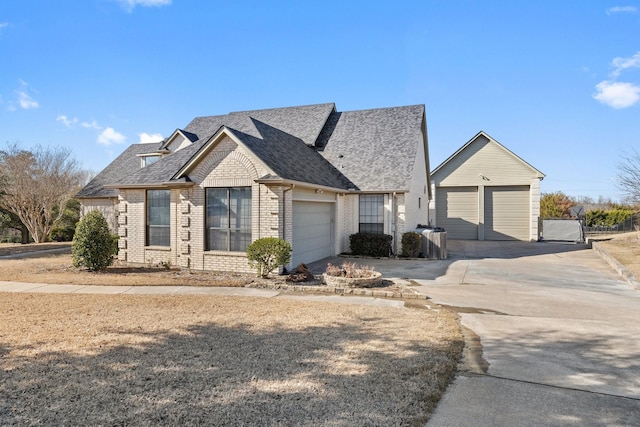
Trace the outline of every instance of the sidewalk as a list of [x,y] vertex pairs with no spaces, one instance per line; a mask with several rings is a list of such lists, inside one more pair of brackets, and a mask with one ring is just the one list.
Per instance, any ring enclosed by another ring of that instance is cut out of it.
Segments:
[[28,283],[9,281],[0,281],[0,292],[15,293],[78,294],[127,295],[209,295],[269,298],[277,298],[293,300],[319,301],[336,303],[400,308],[404,307],[404,301],[362,296],[320,295],[301,294],[297,295],[284,293],[275,290],[254,288],[236,287],[202,287],[180,286],[112,286]]

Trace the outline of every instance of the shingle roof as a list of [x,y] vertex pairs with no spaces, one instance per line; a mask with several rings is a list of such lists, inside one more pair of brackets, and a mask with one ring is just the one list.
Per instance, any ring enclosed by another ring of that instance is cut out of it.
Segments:
[[411,181],[416,154],[419,146],[425,143],[426,137],[423,133],[424,104],[411,106],[333,113],[327,123],[326,129],[318,146],[323,147],[321,152],[324,157],[355,184],[355,188],[361,191],[408,190]]
[[140,159],[137,155],[151,152],[157,147],[157,143],[146,143],[142,144],[134,144],[130,146],[89,182],[76,196],[80,198],[96,198],[117,197],[117,189],[105,188],[104,185],[113,183],[132,172],[130,171],[140,169]]
[[[295,181],[341,189],[353,189],[367,191],[399,190],[408,189],[412,177],[413,165],[418,145],[425,142],[422,132],[424,105],[336,113],[334,103],[305,106],[236,112],[225,115],[201,117],[196,118],[182,130],[194,143],[189,146],[165,156],[157,162],[145,168],[129,168],[136,171],[125,176],[121,173],[108,175],[111,181],[100,180],[100,184],[133,185],[150,185],[168,182],[190,162],[197,162],[199,153],[206,153],[205,148],[215,134],[223,128],[249,149],[280,178]],[[128,168],[118,167],[120,173]]]
[[285,179],[336,188],[345,189],[351,185],[350,181],[314,149],[306,145],[301,139],[280,130],[266,123],[250,118],[253,125],[261,137],[256,137],[231,128],[231,130],[248,148],[280,177]]
[[139,168],[134,172],[119,179],[108,183],[111,185],[148,185],[159,184],[169,182],[174,175],[184,164],[188,162],[193,155],[201,146],[202,142],[188,146],[169,155],[164,156],[156,162],[144,168]]
[[313,145],[318,137],[329,114],[335,110],[335,104],[331,103],[303,106],[233,112],[227,115],[202,117],[195,118],[184,130],[196,134],[201,138],[212,135],[223,125],[245,132],[255,137],[260,137],[260,134],[250,127],[241,128],[241,123],[249,117],[268,124],[281,131],[297,137],[308,145]]

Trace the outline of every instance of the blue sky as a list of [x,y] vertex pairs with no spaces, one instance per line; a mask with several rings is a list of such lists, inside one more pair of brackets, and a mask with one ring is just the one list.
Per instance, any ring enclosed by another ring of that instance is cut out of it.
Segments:
[[542,184],[542,192],[563,191],[574,196],[620,198],[614,179],[622,154],[640,146],[640,0],[622,1],[472,1],[446,0],[398,1],[252,1],[216,2],[200,0],[3,0],[0,4],[0,144],[17,142],[26,149],[39,144],[69,147],[85,168],[98,172],[131,143],[152,140],[187,125],[192,118],[244,110],[334,102],[340,111],[418,104],[426,104],[431,165],[435,167],[482,130],[547,175]]

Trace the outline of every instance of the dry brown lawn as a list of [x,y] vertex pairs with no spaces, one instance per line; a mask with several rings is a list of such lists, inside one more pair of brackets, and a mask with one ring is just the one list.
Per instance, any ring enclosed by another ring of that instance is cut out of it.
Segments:
[[42,253],[38,254],[34,251],[64,248],[70,248],[70,244],[47,243],[49,244],[12,245],[0,244],[0,256],[16,253],[23,253],[34,252],[34,254],[18,258],[0,259],[0,280],[40,283],[89,285],[126,286],[151,285],[196,286],[243,286],[260,280],[252,274],[240,274],[169,269],[156,265],[133,265],[120,262],[116,260],[113,265],[102,271],[92,272],[74,268],[70,253]]
[[[179,296],[20,294],[0,293],[0,425],[169,425],[342,426],[365,425],[376,426],[423,425],[452,376],[464,343],[455,314],[414,301],[411,307],[401,309],[273,299],[211,296]],[[56,270],[48,260],[65,258],[65,254],[33,259],[42,270],[36,282],[51,282],[48,277],[70,277],[77,273]],[[8,271],[19,271],[14,260],[0,260],[0,281]],[[126,279],[130,272],[99,275],[104,278]]]
[[629,272],[635,277],[635,279],[640,281],[640,232],[634,232],[611,236],[611,240],[606,240],[599,243],[599,246],[612,256],[619,262],[626,267]]

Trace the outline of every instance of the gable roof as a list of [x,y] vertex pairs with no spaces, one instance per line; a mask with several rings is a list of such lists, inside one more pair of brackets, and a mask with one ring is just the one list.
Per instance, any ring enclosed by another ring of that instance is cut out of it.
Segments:
[[79,198],[94,198],[117,197],[117,189],[105,188],[105,185],[115,182],[128,174],[133,170],[140,169],[141,161],[138,155],[149,153],[157,148],[157,143],[146,143],[142,144],[134,144],[130,146],[97,175],[82,189],[75,196]]
[[206,155],[219,139],[219,135],[224,134],[228,135],[247,149],[274,174],[259,178],[264,179],[273,179],[278,178],[291,181],[303,182],[321,186],[345,189],[352,183],[313,149],[308,146],[299,138],[258,120],[252,117],[246,117],[241,120],[236,120],[233,128],[224,126],[204,144],[200,145],[198,150],[192,157],[172,178],[175,179],[186,178],[189,171]]
[[159,150],[164,150],[168,148],[168,147],[175,138],[180,135],[182,136],[191,142],[194,142],[198,140],[198,136],[196,134],[180,129],[176,129],[169,137],[162,141],[161,146],[160,144]]
[[244,132],[255,137],[261,136],[258,130],[247,125],[246,119],[250,117],[269,125],[281,131],[297,137],[309,146],[314,145],[330,113],[335,110],[335,103],[313,105],[233,112],[226,115],[201,117],[195,118],[184,130],[197,135],[201,138],[211,136],[224,125]]
[[361,191],[405,191],[409,189],[418,147],[422,145],[427,150],[426,134],[424,128],[425,108],[423,104],[410,106],[333,113],[327,123],[326,130],[318,144],[321,148],[322,156],[353,182],[354,188]]
[[179,129],[155,148],[162,149],[178,134],[185,135],[192,143],[184,148],[163,156],[160,160],[144,168],[128,168],[132,173],[113,176],[110,182],[100,181],[112,188],[145,187],[189,182],[188,173],[201,161],[218,142],[220,134],[226,134],[253,154],[271,172],[260,180],[284,180],[344,190],[377,191],[401,191],[409,189],[415,158],[420,143],[426,148],[426,136],[424,128],[424,105],[345,112],[337,112],[333,103],[304,106],[235,112],[225,115],[197,117],[183,129]]
[[540,171],[508,149],[503,145],[483,131],[480,131],[472,138],[454,153],[434,169],[430,174],[432,176],[436,174],[455,158],[467,149],[482,137],[486,138],[488,141],[492,142],[502,149],[518,161],[528,168],[540,178],[544,178],[545,174]]

